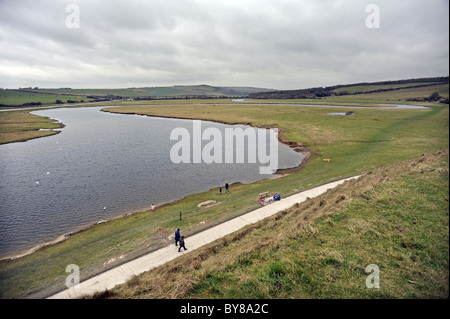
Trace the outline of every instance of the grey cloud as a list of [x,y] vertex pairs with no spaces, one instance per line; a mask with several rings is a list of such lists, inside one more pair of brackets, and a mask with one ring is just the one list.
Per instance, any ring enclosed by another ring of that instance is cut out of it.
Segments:
[[[100,1],[78,0],[57,1],[5,0],[0,3],[0,87],[40,86],[105,87],[148,86],[205,83],[216,85],[246,85],[285,89],[356,82],[395,79],[414,77],[448,75],[448,0],[399,0],[395,1],[345,0],[226,0],[216,1],[204,0]],[[380,7],[381,29],[368,29],[365,25],[366,5],[376,3]],[[66,6],[72,3],[80,7],[80,29],[66,28]]]

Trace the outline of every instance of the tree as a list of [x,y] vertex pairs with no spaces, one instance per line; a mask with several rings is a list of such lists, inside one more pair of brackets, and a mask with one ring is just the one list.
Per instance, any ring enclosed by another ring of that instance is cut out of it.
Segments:
[[433,92],[428,98],[429,101],[436,101],[440,99],[441,97],[438,92]]

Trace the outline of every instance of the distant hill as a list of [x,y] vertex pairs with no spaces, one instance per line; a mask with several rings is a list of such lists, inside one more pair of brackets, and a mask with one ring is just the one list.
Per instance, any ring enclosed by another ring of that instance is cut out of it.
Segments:
[[73,89],[69,88],[51,89],[20,89],[23,91],[38,93],[75,95],[89,97],[104,97],[113,96],[123,98],[164,98],[209,97],[222,97],[247,96],[251,93],[272,91],[271,89],[248,87],[226,87],[212,86],[203,84],[201,85],[179,85],[160,87],[134,87],[118,89]]
[[[198,96],[215,97],[219,96],[226,97],[245,97],[252,93],[261,92],[266,92],[273,91],[272,89],[249,87],[222,87],[206,85],[190,85],[186,86],[178,85],[164,89],[174,89],[173,95],[178,96],[188,97],[193,96]],[[152,89],[158,89],[157,87]]]
[[[173,99],[247,98],[260,99],[312,99],[337,96],[354,96],[360,94],[366,94],[417,88],[436,86],[437,89],[432,92],[439,91],[437,86],[445,84],[449,85],[449,76],[444,77],[437,77],[375,82],[368,82],[293,90],[278,90],[263,88],[231,86],[212,86],[204,84],[198,85],[179,85],[160,87],[136,87],[113,89],[82,89],[60,88],[52,89],[32,87],[15,89],[0,89],[0,107],[32,106],[86,102],[122,100],[150,100]],[[407,100],[419,102],[428,101],[432,96],[413,96]],[[437,97],[448,104],[448,94],[444,97]]]
[[0,90],[0,106],[34,106],[59,103],[73,103],[93,101],[100,101],[123,100],[131,99],[136,100],[169,99],[216,98],[226,98],[247,97],[251,93],[272,91],[271,89],[248,87],[224,87],[205,85],[174,85],[176,86],[158,87],[137,87],[118,89],[80,89],[62,88],[52,89],[32,87],[15,89],[6,89]]
[[274,90],[262,92],[250,93],[248,98],[261,99],[309,99],[320,98],[330,96],[365,94],[397,90],[401,90],[407,88],[413,88],[422,87],[445,84],[449,84],[449,76],[445,77],[440,77],[422,78],[391,81],[371,82],[367,82],[352,84],[330,86],[328,87],[317,87],[305,89],[291,90]]

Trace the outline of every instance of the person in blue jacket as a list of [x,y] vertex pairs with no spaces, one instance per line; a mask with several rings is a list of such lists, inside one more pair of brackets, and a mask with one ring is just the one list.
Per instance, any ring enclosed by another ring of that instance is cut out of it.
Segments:
[[179,242],[181,237],[180,234],[180,230],[179,227],[175,233],[175,246],[178,246],[178,242]]

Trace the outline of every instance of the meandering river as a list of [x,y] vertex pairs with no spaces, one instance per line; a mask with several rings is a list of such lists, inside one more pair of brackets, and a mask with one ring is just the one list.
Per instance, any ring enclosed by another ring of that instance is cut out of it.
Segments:
[[[59,134],[26,142],[0,145],[0,248],[0,258],[22,253],[38,245],[52,241],[65,234],[82,229],[103,220],[107,220],[130,212],[146,210],[154,203],[159,204],[169,202],[185,196],[236,182],[249,183],[275,175],[259,175],[260,163],[226,164],[174,164],[170,159],[170,150],[175,142],[170,140],[171,130],[182,127],[192,131],[193,122],[189,120],[159,118],[134,115],[123,115],[101,112],[99,107],[67,108],[40,110],[32,113],[56,119],[66,125]],[[302,161],[303,155],[280,143],[278,147],[279,168],[295,167]],[[216,128],[221,131],[234,126],[202,121],[204,127]]]

